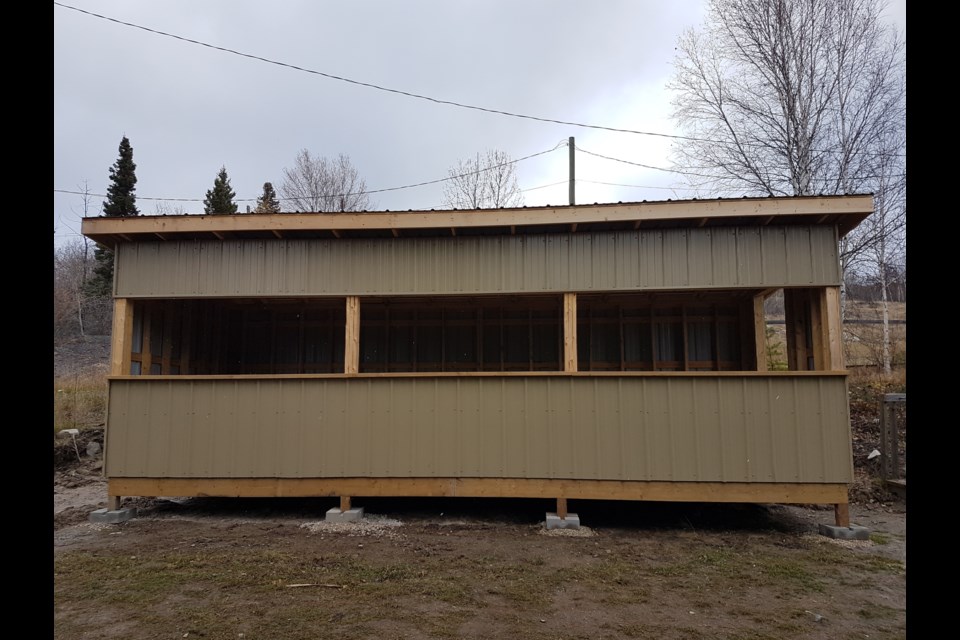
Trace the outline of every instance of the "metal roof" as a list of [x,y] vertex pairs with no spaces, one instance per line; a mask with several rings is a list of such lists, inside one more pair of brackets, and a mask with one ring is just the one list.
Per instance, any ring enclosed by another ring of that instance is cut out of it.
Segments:
[[836,226],[842,238],[873,212],[874,202],[871,194],[834,196],[748,197],[734,199],[698,199],[469,210],[390,211],[322,213],[177,215],[83,218],[82,233],[96,242],[110,246],[125,242],[202,239],[341,238],[507,235],[725,226],[812,225]]

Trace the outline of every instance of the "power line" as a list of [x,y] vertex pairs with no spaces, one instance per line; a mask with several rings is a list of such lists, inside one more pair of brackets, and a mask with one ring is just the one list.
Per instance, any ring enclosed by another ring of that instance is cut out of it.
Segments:
[[[710,175],[672,169],[669,169],[647,165],[622,159],[608,156],[588,151],[575,145],[575,149],[589,155],[613,161],[648,169],[661,171],[711,179],[716,179],[717,175]],[[861,179],[877,179],[885,176],[857,176]],[[886,177],[903,177],[907,174],[903,173],[901,174],[891,174]]]
[[[652,132],[575,122],[522,114],[446,100],[356,80],[287,63],[207,43],[193,39],[127,22],[54,1],[54,5],[125,26],[219,51],[343,82],[440,104],[517,118],[590,129],[650,136],[715,144],[731,144],[727,141],[721,141],[681,135]],[[739,144],[748,146],[765,147],[764,143],[743,142]],[[863,155],[884,155],[880,152],[862,151]],[[819,150],[824,153],[836,153],[830,150]],[[906,154],[892,154],[904,158]]]
[[677,174],[694,176],[698,177],[711,178],[716,177],[707,175],[672,169],[662,168],[630,161],[612,157],[592,152],[581,148],[575,145],[575,149],[583,153],[605,159],[643,168]]
[[659,186],[641,185],[605,182],[583,179],[576,179],[576,182],[579,182],[611,186],[616,186],[634,188],[657,189],[676,191],[699,191],[699,189],[686,187],[671,187]]
[[[550,153],[567,144],[567,140],[563,140],[552,148],[522,157],[486,167],[477,170],[449,176],[444,178],[400,186],[342,194],[333,194],[322,196],[331,198],[380,193],[406,189],[434,184],[478,174],[502,167],[514,164],[542,155]],[[203,202],[206,198],[180,198],[135,196],[137,200],[154,201],[187,202]],[[59,189],[52,189],[56,193],[60,193],[76,195],[84,195],[96,197],[107,197],[106,194]],[[234,198],[233,202],[255,202],[260,198]],[[279,201],[299,201],[305,198],[280,198]]]
[[642,131],[540,117],[472,105],[428,96],[360,81],[291,64],[211,44],[185,37],[127,22],[54,1],[54,5],[73,10],[94,17],[159,35],[223,52],[343,82],[440,104],[512,117],[575,127],[616,132],[704,142],[713,141],[684,136]]

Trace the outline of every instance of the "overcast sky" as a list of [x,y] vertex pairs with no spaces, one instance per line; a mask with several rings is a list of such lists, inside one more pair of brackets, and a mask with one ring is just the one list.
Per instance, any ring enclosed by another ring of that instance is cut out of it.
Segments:
[[[194,199],[165,205],[202,214],[202,199],[224,165],[243,212],[270,180],[279,191],[283,171],[303,148],[318,156],[348,155],[372,191],[444,178],[457,161],[489,148],[503,150],[515,159],[555,148],[573,135],[582,150],[651,166],[669,168],[670,138],[604,131],[505,116],[426,101],[344,82],[159,35],[54,5],[54,243],[78,238],[85,199],[58,190],[105,193],[122,136],[129,137],[136,165],[138,206],[142,214],[156,214],[159,198]],[[65,0],[63,4],[158,31],[298,67],[433,98],[536,117],[664,134],[676,133],[669,118],[671,96],[667,89],[678,35],[703,21],[704,0],[546,1],[357,1],[351,2],[226,0],[143,2],[124,0]],[[653,200],[692,197],[676,174],[637,167],[576,152],[577,203]],[[566,146],[515,164],[527,206],[568,204],[568,155]],[[371,208],[397,210],[443,208],[442,184],[371,194]],[[891,21],[905,29],[905,0],[895,0],[888,9]],[[103,196],[93,196],[86,215],[100,216]]]

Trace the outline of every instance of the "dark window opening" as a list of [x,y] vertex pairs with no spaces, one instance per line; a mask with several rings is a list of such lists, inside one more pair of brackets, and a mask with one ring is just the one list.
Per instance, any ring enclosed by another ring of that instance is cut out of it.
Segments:
[[741,339],[742,316],[751,302],[747,295],[731,293],[698,293],[666,295],[609,294],[579,296],[577,306],[577,333],[578,369],[582,371],[698,371],[743,370],[745,366],[742,356]]
[[562,299],[557,296],[546,297],[472,298],[365,299],[361,302],[360,355],[359,372],[558,371],[561,367],[562,341]]

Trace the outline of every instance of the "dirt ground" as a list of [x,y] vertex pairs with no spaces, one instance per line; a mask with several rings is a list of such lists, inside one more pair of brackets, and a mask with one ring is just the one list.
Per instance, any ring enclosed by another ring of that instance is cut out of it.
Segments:
[[776,505],[713,505],[570,501],[585,526],[578,532],[545,532],[541,521],[553,503],[539,500],[397,499],[355,499],[368,513],[362,524],[326,524],[322,517],[334,499],[134,499],[124,505],[138,507],[139,517],[117,526],[88,523],[90,511],[107,505],[99,458],[84,455],[82,462],[62,460],[54,473],[54,637],[59,639],[120,638],[132,640],[159,638],[251,639],[302,638],[623,638],[754,640],[780,638],[904,638],[906,634],[906,507],[902,501],[851,504],[851,520],[872,530],[869,542],[833,541],[817,533],[818,523],[832,524],[831,509]]

